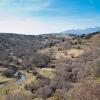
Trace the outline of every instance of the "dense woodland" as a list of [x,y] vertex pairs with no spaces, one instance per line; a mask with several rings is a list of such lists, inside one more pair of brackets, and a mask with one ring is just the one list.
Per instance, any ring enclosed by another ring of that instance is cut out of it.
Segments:
[[[18,79],[23,72],[23,74],[27,73],[27,75],[33,74],[31,75],[35,77],[35,79],[28,82],[20,83],[22,85],[23,89],[21,90],[11,90],[9,86],[2,95],[1,93],[0,96],[5,96],[0,100],[100,100],[100,32],[95,32],[97,33],[91,33],[87,35],[84,34],[80,35],[69,34],[69,35],[56,34],[40,35],[35,36],[33,35],[8,34],[0,33],[0,68],[4,68],[7,70],[0,70],[1,75],[5,77],[11,78]],[[12,74],[16,72],[16,69],[20,71],[16,77]],[[45,69],[44,73],[41,74],[41,70],[43,70]],[[1,80],[0,83],[2,83]],[[7,84],[7,82],[4,83]]]

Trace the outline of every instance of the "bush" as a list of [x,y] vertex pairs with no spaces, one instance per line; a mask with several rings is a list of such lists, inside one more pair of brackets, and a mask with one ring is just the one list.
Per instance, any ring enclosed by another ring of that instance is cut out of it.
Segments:
[[92,65],[92,69],[91,74],[95,77],[100,77],[100,57],[99,59],[95,59],[95,61],[93,61]]
[[32,100],[32,95],[21,93],[19,92],[15,94],[8,93],[10,94],[6,95],[5,96],[5,100]]
[[98,84],[85,83],[81,83],[76,86],[70,91],[69,90],[68,97],[72,98],[70,99],[72,100],[100,100],[100,85]]
[[64,91],[60,90],[58,91],[56,91],[53,95],[53,100],[66,100],[66,93]]
[[38,89],[41,87],[38,83],[35,83],[31,85],[31,93],[33,93]]
[[50,83],[50,79],[45,77],[41,75],[37,76],[38,81],[41,87],[42,86],[49,85]]
[[47,66],[50,61],[50,59],[47,55],[43,54],[37,54],[33,57],[32,62],[36,68],[37,65],[37,67],[42,68],[47,67]]
[[44,99],[45,99],[52,96],[52,88],[51,90],[50,86],[49,86],[45,85],[47,86],[42,87],[37,90],[36,94],[40,96]]
[[37,70],[33,70],[32,73],[32,74],[36,76],[37,74],[38,76],[38,74]]
[[13,75],[15,71],[13,70],[5,70],[7,71],[3,71],[2,74],[3,75],[7,77],[15,77]]

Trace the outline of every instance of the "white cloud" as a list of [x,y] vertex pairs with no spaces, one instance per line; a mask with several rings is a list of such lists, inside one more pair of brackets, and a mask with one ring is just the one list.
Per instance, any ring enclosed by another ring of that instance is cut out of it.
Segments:
[[100,26],[99,22],[98,24],[99,21],[97,20],[100,20],[100,18],[90,19],[91,18],[87,19],[75,19],[77,20],[71,19],[67,19],[63,17],[53,18],[47,19],[37,18],[33,17],[35,18],[27,18],[23,17],[25,18],[21,17],[23,18],[7,17],[9,18],[4,17],[2,18],[0,18],[0,32],[8,32],[12,33],[27,34],[45,34],[55,32],[59,32],[64,31],[68,29],[75,29],[79,28],[94,27],[96,25]]
[[[67,30],[67,29],[78,28],[93,27],[93,25],[95,25],[100,26],[99,19],[100,21],[100,18],[96,18],[94,15],[96,14],[89,14],[92,15],[91,18],[89,17],[85,18],[81,17],[81,19],[79,18],[73,18],[68,16],[62,17],[61,18],[59,14],[59,17],[46,17],[42,16],[40,19],[40,16],[36,17],[31,17],[33,18],[28,17],[31,15],[25,17],[24,14],[28,15],[27,14],[32,11],[33,13],[38,12],[47,11],[51,11],[63,13],[63,10],[61,9],[54,9],[50,7],[53,1],[54,0],[0,0],[0,32],[10,32],[14,33],[31,34],[39,34],[55,32],[59,32]],[[15,17],[16,15],[17,17],[17,18]],[[18,17],[19,15],[19,19]],[[92,17],[93,16],[93,18]]]
[[48,8],[51,4],[53,0],[0,0],[0,12],[2,13],[6,13],[10,14],[8,13],[12,14],[10,13],[18,14],[22,14],[32,12],[30,11],[34,12],[37,11],[35,12],[42,11],[48,9]]
[[14,33],[29,34],[41,34],[55,32],[60,32],[62,29],[64,25],[60,24],[59,22],[57,23],[49,21],[45,21],[41,19],[33,18],[34,19],[28,18],[24,18],[26,19],[22,18],[22,19],[13,18],[9,19],[11,18],[2,18],[2,20],[0,20],[0,32],[10,32]]

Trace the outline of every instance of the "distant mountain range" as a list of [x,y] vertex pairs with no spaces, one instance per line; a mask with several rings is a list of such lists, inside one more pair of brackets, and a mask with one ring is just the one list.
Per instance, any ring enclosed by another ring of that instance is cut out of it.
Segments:
[[95,32],[100,32],[100,27],[96,27],[94,28],[90,28],[82,29],[78,29],[74,30],[76,29],[68,30],[60,33],[65,34],[87,34]]

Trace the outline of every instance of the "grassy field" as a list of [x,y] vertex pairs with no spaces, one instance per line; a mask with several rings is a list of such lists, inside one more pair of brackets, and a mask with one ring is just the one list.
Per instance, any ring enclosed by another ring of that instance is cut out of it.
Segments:
[[22,82],[16,83],[17,80],[14,78],[9,78],[5,77],[0,74],[0,82],[5,82],[4,86],[0,88],[0,94],[5,94],[7,92],[13,92],[11,91],[15,92],[24,90],[24,85],[29,82],[30,82],[36,78],[34,77],[33,77],[31,73],[28,73],[25,71],[22,72],[25,74],[26,78],[25,82]]
[[43,69],[39,69],[39,74],[44,76],[45,77],[52,79],[54,78],[55,74],[54,73],[54,69],[50,68],[41,68]]

